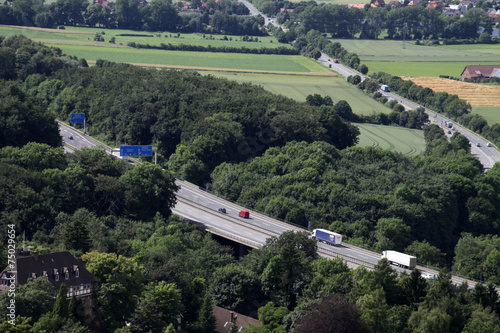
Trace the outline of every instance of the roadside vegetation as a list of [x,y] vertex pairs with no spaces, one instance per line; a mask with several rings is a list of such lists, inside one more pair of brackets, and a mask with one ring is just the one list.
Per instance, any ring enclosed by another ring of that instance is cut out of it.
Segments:
[[[182,317],[181,329],[189,333],[214,331],[213,304],[261,319],[262,326],[245,332],[289,332],[302,333],[340,327],[357,332],[499,332],[500,301],[495,287],[500,285],[500,165],[485,173],[478,159],[470,154],[470,141],[456,131],[449,140],[439,126],[430,124],[420,131],[427,119],[422,108],[407,111],[396,101],[388,101],[377,91],[381,84],[389,84],[394,91],[455,119],[499,145],[499,124],[489,125],[482,117],[470,113],[472,107],[457,96],[424,88],[380,71],[361,83],[358,75],[348,81],[371,96],[379,112],[355,111],[364,101],[346,102],[341,87],[339,94],[309,92],[289,82],[276,88],[276,94],[256,85],[185,70],[146,69],[118,62],[200,67],[315,74],[322,78],[330,70],[312,61],[324,53],[363,74],[370,73],[360,56],[332,38],[388,38],[400,42],[403,35],[419,44],[494,43],[498,40],[475,34],[479,26],[492,27],[481,8],[473,8],[462,17],[450,19],[420,6],[389,11],[379,8],[360,10],[330,4],[254,1],[254,5],[288,28],[263,28],[263,17],[247,17],[248,9],[236,1],[191,2],[192,9],[180,12],[169,1],[153,0],[150,6],[139,6],[136,1],[117,0],[115,10],[81,0],[54,1],[48,6],[37,0],[15,0],[11,6],[0,6],[0,23],[65,28],[69,25],[89,27],[91,33],[78,35],[38,32],[40,39],[56,47],[48,47],[19,35],[0,38],[0,227],[14,226],[19,245],[24,233],[29,247],[42,253],[67,250],[84,260],[88,269],[98,278],[95,295],[81,304],[64,302],[64,287],[57,291],[44,279],[35,279],[18,289],[16,330],[38,332],[173,332]],[[305,233],[286,232],[238,261],[206,232],[172,215],[177,187],[174,176],[209,187],[209,191],[266,214],[304,227],[323,228],[342,233],[347,242],[376,251],[392,249],[415,255],[420,263],[441,269],[435,279],[424,279],[418,270],[398,276],[384,259],[371,272],[362,267],[352,270],[342,260],[318,258],[316,243]],[[159,166],[146,158],[135,168],[95,148],[64,154],[55,118],[68,122],[74,112],[86,113],[89,134],[111,145],[153,144],[159,151]],[[172,51],[126,47],[137,38],[158,46],[196,31],[191,44],[256,48],[283,46],[304,56]],[[382,150],[374,138],[367,147],[357,147],[363,130],[378,138],[374,124],[396,125],[386,135],[407,127],[408,145],[388,139],[386,144],[399,152]],[[0,332],[13,329],[5,319],[9,297],[0,294]],[[481,281],[472,289],[452,284],[451,273]],[[6,235],[1,236],[1,267],[7,264]],[[127,32],[107,33],[102,28],[135,29],[134,36]],[[96,61],[90,68],[86,59]]]

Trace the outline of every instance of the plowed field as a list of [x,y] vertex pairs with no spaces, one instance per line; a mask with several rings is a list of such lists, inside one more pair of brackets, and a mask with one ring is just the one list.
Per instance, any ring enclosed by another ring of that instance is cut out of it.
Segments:
[[493,86],[478,84],[464,82],[441,78],[431,77],[401,77],[406,80],[410,80],[419,85],[430,88],[436,92],[446,92],[450,94],[455,94],[459,96],[459,98],[466,100],[472,106],[500,106],[500,86]]

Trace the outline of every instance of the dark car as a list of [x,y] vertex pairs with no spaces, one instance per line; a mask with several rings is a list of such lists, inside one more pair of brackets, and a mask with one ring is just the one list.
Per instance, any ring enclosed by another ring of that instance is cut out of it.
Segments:
[[70,136],[69,134],[68,139],[73,140],[73,136],[71,134]]
[[217,210],[221,213],[225,213],[224,214],[226,213],[226,209],[224,208],[220,208]]

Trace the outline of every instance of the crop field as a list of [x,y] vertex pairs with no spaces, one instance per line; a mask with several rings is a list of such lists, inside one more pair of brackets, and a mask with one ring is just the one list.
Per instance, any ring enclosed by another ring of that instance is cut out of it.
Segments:
[[262,71],[269,72],[286,72],[309,73],[314,72],[325,75],[331,75],[331,71],[315,62],[302,56],[270,55],[200,52],[176,51],[153,50],[149,49],[119,48],[80,45],[46,44],[61,48],[64,53],[91,60],[105,59],[111,61],[135,64],[155,64],[176,67],[183,66],[184,68],[221,69]]
[[460,47],[452,46],[430,46],[416,45],[412,43],[406,42],[403,50],[403,41],[387,40],[371,40],[349,39],[333,39],[334,42],[338,42],[346,49],[350,52],[357,53],[362,61],[414,62],[498,62],[500,58],[500,45],[460,45]]
[[487,85],[471,83],[441,78],[429,77],[401,77],[404,79],[411,80],[415,83],[424,87],[428,87],[437,92],[445,92],[458,95],[460,98],[465,100],[473,106],[493,106],[500,107],[500,86]]
[[388,114],[391,110],[381,104],[346,82],[344,78],[340,77],[324,77],[304,76],[245,73],[211,72],[202,72],[216,76],[239,82],[249,82],[258,85],[271,92],[289,97],[299,101],[304,102],[309,94],[318,94],[322,96],[330,96],[335,103],[341,100],[346,100],[357,115],[369,115],[375,113],[383,112]]
[[465,66],[481,64],[483,65],[494,64],[498,64],[500,57],[500,45],[466,45],[444,46],[428,46],[416,45],[412,42],[406,42],[403,50],[403,41],[382,40],[336,39],[331,41],[338,42],[345,47],[348,51],[357,53],[363,63],[367,65],[370,73],[383,72],[398,76],[433,76],[438,77],[439,75],[460,76]]
[[366,61],[362,63],[367,65],[369,69],[369,73],[384,72],[397,76],[411,76],[415,77],[419,76],[428,77],[437,77],[440,75],[446,75],[456,77],[460,77],[461,74],[466,66],[471,65],[489,65],[498,64],[498,62],[460,62],[394,62]]
[[472,113],[476,113],[482,116],[490,125],[495,124],[500,124],[500,107],[483,107],[485,106],[477,107],[473,106],[472,109]]
[[[286,47],[293,48],[289,45],[280,43],[273,37],[257,37],[259,42],[246,42],[241,40],[242,36],[227,36],[228,40],[223,40],[224,35],[196,34],[181,34],[165,32],[150,32],[126,30],[95,28],[75,27],[67,27],[63,30],[55,29],[47,29],[28,27],[24,27],[4,26],[0,25],[0,35],[7,36],[21,34],[38,42],[54,44],[55,43],[75,45],[96,45],[107,46],[114,45],[109,43],[110,37],[115,37],[115,46],[125,46],[130,42],[134,42],[138,44],[146,44],[158,46],[163,43],[175,45],[182,44],[202,46],[206,47],[210,45],[214,47],[234,47],[239,48],[244,47],[252,49],[266,48]],[[96,33],[101,33],[104,32],[105,42],[95,42],[93,39]],[[135,34],[143,36],[117,36],[123,34]]]
[[360,130],[360,140],[357,146],[362,147],[370,146],[374,147],[378,147],[385,150],[395,151],[410,156],[418,155],[425,150],[425,143],[423,131],[424,130],[410,129],[399,127],[388,126],[369,124],[355,124]]

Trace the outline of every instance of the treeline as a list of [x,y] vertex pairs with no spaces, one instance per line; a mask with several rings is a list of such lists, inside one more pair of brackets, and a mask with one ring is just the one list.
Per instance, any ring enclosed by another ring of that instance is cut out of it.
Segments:
[[113,145],[126,144],[154,144],[163,158],[162,162],[179,177],[201,184],[207,181],[212,170],[223,161],[240,162],[259,155],[269,147],[282,145],[291,140],[325,141],[341,149],[356,144],[359,132],[357,128],[340,118],[332,107],[315,108],[282,96],[272,94],[259,87],[249,84],[243,84],[187,71],[166,70],[162,71],[102,63],[105,67],[62,69],[50,80],[32,79],[26,83],[26,88],[30,93],[43,99],[47,106],[59,119],[69,121],[71,113],[86,113],[88,133]]
[[296,47],[301,49],[306,48],[306,50],[312,46],[318,50],[326,54],[333,59],[337,59],[347,66],[360,71],[362,75],[368,73],[368,68],[365,64],[360,64],[360,59],[356,53],[351,53],[344,49],[341,44],[337,42],[333,43],[317,30],[309,30],[306,35],[298,38],[295,44]]
[[41,43],[37,43],[22,35],[16,35],[8,37],[0,36],[0,73],[0,79],[9,80],[17,80],[15,79],[25,80],[30,74],[40,74],[45,76],[49,76],[53,74],[58,70],[62,68],[81,66],[85,67],[88,66],[85,60],[70,56],[63,55],[61,49],[42,45]]
[[103,6],[83,0],[58,0],[46,6],[42,0],[16,0],[8,3],[13,5],[0,6],[0,24],[34,26],[47,28],[64,27],[65,25],[127,29],[153,31],[171,31],[217,33],[260,36],[267,35],[266,31],[260,27],[264,24],[264,18],[248,16],[249,12],[245,5],[236,1],[225,1],[221,2],[209,1],[206,6],[202,6],[200,1],[194,1],[190,3],[194,10],[189,12],[179,12],[179,8],[173,5],[171,1],[165,0],[153,0],[147,5],[142,5],[134,0],[118,0],[110,6]]
[[381,72],[372,75],[373,80],[376,80],[380,83],[389,85],[390,89],[402,96],[445,115],[450,118],[458,122],[463,126],[484,137],[496,144],[500,144],[500,124],[494,124],[490,126],[484,118],[477,114],[470,114],[471,106],[465,100],[459,99],[457,95],[454,95],[443,92],[435,93],[432,89],[423,87],[415,84],[409,80],[403,80],[399,77]]
[[[389,114],[381,112],[368,115],[360,115],[354,114],[350,106],[346,101],[342,100],[333,105],[333,102],[329,96],[322,97],[318,94],[308,95],[305,102],[312,106],[330,105],[334,106],[334,109],[341,118],[354,123],[365,123],[385,125],[393,125],[417,129],[422,129],[429,120],[423,108],[418,108],[415,110],[405,110],[404,106],[400,104],[395,100],[387,102],[387,98],[383,97],[380,92],[376,92],[372,95],[374,99],[379,101],[392,110]],[[348,81],[356,80],[352,76],[348,77]],[[356,79],[360,80],[359,75]]]
[[[17,287],[15,296],[16,312],[15,327],[27,332],[115,332],[128,324],[125,332],[140,332],[145,329],[162,332],[169,326],[178,325],[177,318],[183,316],[182,328],[190,332],[205,332],[211,328],[205,309],[210,310],[212,301],[206,297],[208,285],[216,269],[234,262],[230,250],[222,248],[209,234],[199,228],[170,215],[170,209],[175,201],[174,192],[177,188],[171,175],[156,165],[144,163],[133,168],[126,163],[109,156],[99,148],[87,149],[66,155],[61,148],[54,148],[44,144],[32,142],[20,148],[2,147],[0,151],[0,202],[1,226],[7,230],[7,224],[14,224],[19,245],[26,238],[26,246],[42,254],[66,250],[83,259],[86,267],[98,280],[91,298],[66,300],[65,284],[61,285],[59,300],[54,298],[58,292],[47,279],[39,278]],[[7,322],[6,312],[12,298],[3,292],[0,296],[0,332],[11,332],[13,325]],[[7,266],[6,235],[2,235],[2,268]]]
[[57,217],[59,213],[73,214],[78,208],[84,208],[98,216],[112,215],[145,220],[153,218],[157,212],[166,217],[170,216],[170,208],[175,202],[174,193],[177,189],[173,177],[158,166],[147,163],[132,169],[125,162],[109,159],[103,150],[83,150],[66,157],[61,147],[54,148],[42,143],[31,142],[19,148],[6,146],[0,152],[2,196],[0,200],[3,207],[1,225],[7,229],[7,224],[13,224],[19,232],[24,231],[29,240],[36,234],[43,238],[48,235],[57,223]]
[[208,45],[207,47],[199,45],[179,44],[167,44],[161,43],[161,46],[146,44],[142,44],[131,42],[126,45],[134,48],[157,49],[176,51],[185,51],[208,52],[235,53],[264,54],[294,55],[300,54],[296,49],[282,46],[274,48],[269,48],[265,47],[261,48],[234,47],[224,46],[214,46]]
[[[253,0],[253,4],[266,15],[276,15],[276,21],[299,35],[314,29],[329,34],[334,38],[354,38],[358,36],[363,39],[378,39],[385,30],[387,34],[386,39],[441,40],[452,43],[457,40],[471,38],[480,42],[489,43],[496,41],[490,37],[494,23],[492,19],[488,17],[484,9],[477,6],[468,10],[460,16],[451,17],[446,15],[440,9],[426,9],[425,4],[395,8],[389,6],[372,8],[368,3],[364,9],[348,8],[343,5],[319,4],[315,2],[263,1]],[[486,28],[485,34],[480,38],[478,32],[480,27]],[[280,11],[280,7],[288,10]]]
[[[234,164],[224,163],[218,166],[212,174],[212,189],[216,194],[266,214],[304,226],[310,221],[312,227],[326,228],[343,234],[348,242],[368,247],[378,251],[389,248],[404,251],[413,246],[417,247],[413,251],[422,263],[440,264],[428,258],[420,246],[426,241],[447,255],[451,263],[453,249],[461,232],[471,232],[477,235],[498,233],[496,222],[499,218],[496,210],[484,211],[479,202],[494,206],[498,204],[496,197],[483,196],[480,187],[495,181],[496,171],[484,176],[481,164],[470,153],[470,144],[464,136],[456,135],[450,143],[436,125],[431,125],[425,129],[428,146],[425,157],[415,159],[373,148],[350,148],[339,151],[329,144],[318,142],[311,144],[303,142],[289,143],[283,147],[268,149],[265,154],[247,163]],[[499,192],[495,186],[490,186],[491,191]],[[471,190],[464,193],[465,188]]]

